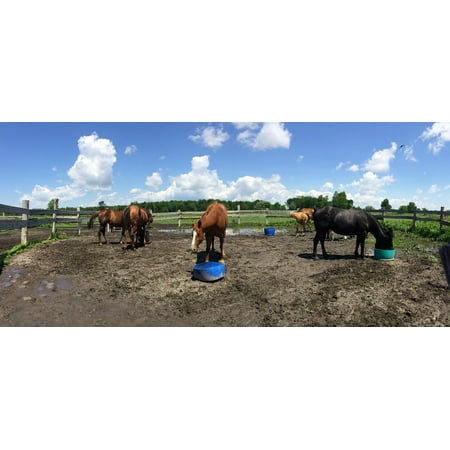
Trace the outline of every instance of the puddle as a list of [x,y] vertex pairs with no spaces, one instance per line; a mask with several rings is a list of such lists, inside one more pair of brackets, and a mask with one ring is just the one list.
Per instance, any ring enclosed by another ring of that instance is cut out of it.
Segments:
[[[228,228],[226,231],[226,236],[237,236],[241,235],[246,236],[255,236],[259,235],[264,236],[264,228],[238,228],[234,229]],[[174,229],[159,229],[158,232],[169,233],[176,233],[191,234],[193,230],[189,229],[180,229],[182,230]],[[276,229],[275,237],[277,234],[282,235],[290,234],[288,229]]]

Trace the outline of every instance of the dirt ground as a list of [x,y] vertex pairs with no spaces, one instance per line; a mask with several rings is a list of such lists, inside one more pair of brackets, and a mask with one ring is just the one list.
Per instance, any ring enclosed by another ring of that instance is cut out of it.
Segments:
[[[123,251],[119,244],[120,232],[109,233],[110,244],[98,246],[95,230],[84,230],[81,237],[74,236],[35,248],[14,257],[0,275],[0,326],[450,326],[450,292],[436,251],[398,251],[394,261],[376,261],[370,256],[363,260],[353,259],[355,241],[341,239],[325,244],[331,258],[315,260],[311,258],[313,232],[297,238],[292,230],[269,237],[261,233],[228,235],[225,241],[226,261],[226,277],[220,281],[207,283],[192,279],[193,265],[204,258],[204,250],[196,255],[190,252],[190,233],[165,230],[157,225],[151,230],[153,242],[136,250]],[[20,242],[16,233],[0,234],[0,252]],[[48,237],[39,235],[35,229],[30,240]],[[373,243],[367,243],[366,253],[373,252]]]

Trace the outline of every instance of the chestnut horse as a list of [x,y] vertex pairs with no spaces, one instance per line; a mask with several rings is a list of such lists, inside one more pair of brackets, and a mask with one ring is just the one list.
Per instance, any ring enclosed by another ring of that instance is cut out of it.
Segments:
[[127,248],[126,233],[128,233],[131,243],[131,247],[134,251],[138,242],[143,245],[145,245],[146,226],[153,222],[153,218],[150,212],[136,205],[131,205],[124,209],[123,214],[122,243],[122,247],[124,250]]
[[[357,240],[354,256],[364,258],[364,246],[366,237],[369,232],[375,237],[376,241],[375,247],[379,249],[391,249],[393,246],[393,234],[392,229],[383,227],[375,217],[364,211],[359,209],[343,209],[327,206],[316,211],[314,215],[316,234],[314,238],[313,253],[313,258],[317,260],[317,245],[320,240],[323,257],[327,256],[324,245],[324,241],[327,234],[330,230],[343,235],[357,235]],[[358,254],[358,247],[361,246],[361,255]]]
[[211,245],[214,251],[214,238],[215,236],[219,237],[220,243],[220,252],[221,256],[219,262],[224,263],[224,258],[225,254],[223,246],[228,222],[227,209],[222,203],[214,202],[208,206],[206,210],[198,221],[193,224],[192,241],[191,248],[192,252],[197,252],[199,246],[206,236],[206,253],[205,262],[209,262],[209,257]]
[[98,241],[99,245],[102,245],[101,238],[102,234],[104,239],[104,244],[107,244],[107,240],[105,235],[106,225],[122,227],[122,211],[115,211],[108,208],[102,210],[98,211],[91,216],[87,226],[90,230],[93,226],[94,218],[98,218],[100,226],[98,233]]
[[300,211],[296,211],[298,212],[293,212],[289,215],[294,218],[296,218],[295,219],[297,223],[296,236],[300,236],[300,228],[302,228],[302,234],[303,236],[306,230],[306,225],[309,224],[311,219],[307,213]]

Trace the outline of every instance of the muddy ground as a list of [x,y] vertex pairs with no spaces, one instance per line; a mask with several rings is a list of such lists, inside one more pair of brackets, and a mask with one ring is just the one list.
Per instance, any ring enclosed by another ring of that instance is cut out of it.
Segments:
[[[326,244],[330,259],[311,260],[313,232],[296,238],[292,230],[269,237],[260,232],[254,235],[240,234],[227,236],[225,243],[227,273],[224,279],[213,283],[207,283],[192,279],[193,265],[204,258],[204,250],[196,255],[189,251],[190,235],[183,232],[165,230],[157,226],[152,231],[152,243],[133,251],[123,251],[119,244],[120,232],[109,233],[110,244],[98,246],[95,230],[84,230],[80,237],[69,234],[69,238],[31,249],[14,257],[11,263],[3,268],[0,277],[0,326],[450,326],[450,292],[436,251],[398,251],[395,260],[380,262],[370,257],[357,261],[352,257],[355,241],[340,239]],[[0,252],[17,244],[17,233],[0,234]],[[373,242],[369,242],[365,251],[370,255],[373,250]],[[40,238],[36,229],[30,240]]]

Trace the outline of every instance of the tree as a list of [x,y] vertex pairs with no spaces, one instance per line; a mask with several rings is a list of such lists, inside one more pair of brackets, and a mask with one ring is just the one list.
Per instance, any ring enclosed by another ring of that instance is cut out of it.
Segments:
[[390,204],[388,199],[387,198],[385,199],[381,202],[381,205],[380,205],[382,209],[387,210],[391,210],[392,208],[392,206]]
[[353,205],[353,200],[351,200],[347,199],[346,194],[345,192],[340,192],[339,194],[336,190],[335,192],[332,201],[332,206],[335,207],[344,209],[348,209],[352,207]]
[[48,204],[47,209],[52,210],[56,209],[55,208],[55,200],[53,199],[49,201]]
[[417,208],[415,203],[413,202],[409,202],[408,206],[407,207],[408,212],[414,212]]
[[100,202],[99,200],[98,206],[101,208],[105,208],[106,206],[105,202],[102,200]]

